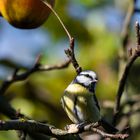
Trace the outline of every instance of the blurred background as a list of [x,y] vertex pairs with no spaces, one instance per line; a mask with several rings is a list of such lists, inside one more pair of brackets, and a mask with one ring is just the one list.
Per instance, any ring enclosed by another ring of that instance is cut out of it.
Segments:
[[[101,112],[108,120],[111,120],[112,112],[112,108],[106,109],[104,107],[104,102],[107,101],[114,102],[115,97],[118,85],[118,63],[119,59],[118,54],[118,50],[122,47],[121,40],[121,33],[124,20],[130,0],[62,0],[60,1],[56,0],[55,9],[71,34],[76,40],[75,51],[77,60],[84,70],[93,70],[97,73],[99,81],[97,85],[96,94],[102,107]],[[35,62],[36,57],[41,53],[43,56],[41,63],[49,65],[60,63],[67,59],[63,49],[69,48],[69,41],[67,36],[62,27],[55,16],[52,13],[48,20],[40,28],[29,30],[16,29],[9,24],[2,18],[0,18],[0,78],[1,82],[9,77],[13,71],[15,67],[19,67],[23,69],[28,69],[32,67]],[[71,81],[72,81],[76,74],[74,68],[70,65],[68,68],[60,70],[33,73],[26,81],[14,83],[8,90],[6,95],[10,100],[11,105],[17,110],[20,109],[22,113],[38,121],[46,121],[62,129],[67,124],[71,123],[61,107],[60,100],[64,90]],[[132,94],[138,95],[140,91],[140,77],[138,77],[140,68],[139,66],[140,62],[138,59],[133,68],[130,75],[128,85],[128,91],[130,98]],[[140,21],[140,14],[136,13],[132,18],[131,22],[130,37],[131,47],[135,47],[135,31],[134,24],[136,20]],[[140,114],[135,114],[130,121],[135,129],[135,134],[130,139],[136,140],[140,139],[140,135],[138,129],[140,126],[136,119],[140,117]],[[0,132],[0,140],[14,139],[14,140],[18,139],[16,133],[8,131],[9,132]],[[140,7],[140,0],[138,0],[135,6]],[[6,116],[0,115],[0,119],[5,119]]]

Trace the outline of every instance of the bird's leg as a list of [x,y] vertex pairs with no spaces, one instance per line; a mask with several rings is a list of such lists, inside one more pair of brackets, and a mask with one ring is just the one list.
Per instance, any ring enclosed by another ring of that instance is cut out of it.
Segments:
[[90,123],[86,121],[82,122],[78,124],[74,124],[66,125],[65,130],[67,130],[69,134],[70,132],[72,134],[73,133],[77,133],[85,131],[87,128],[92,127],[96,128],[100,126],[99,122],[94,123]]
[[82,122],[78,124],[77,123],[77,128],[82,131],[84,127],[88,124],[90,124],[86,121]]
[[77,127],[80,133],[81,132],[83,131],[87,128],[85,127],[90,127],[91,126],[96,128],[97,127],[100,125],[98,122],[92,123],[90,123],[86,121],[82,122],[77,125]]

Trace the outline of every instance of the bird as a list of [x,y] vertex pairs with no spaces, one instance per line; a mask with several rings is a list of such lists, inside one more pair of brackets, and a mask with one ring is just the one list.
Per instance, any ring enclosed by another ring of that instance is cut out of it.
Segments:
[[95,94],[96,85],[98,81],[98,79],[97,75],[94,71],[90,70],[87,70],[80,72],[68,86],[65,90],[64,93],[61,98],[61,103],[64,110],[69,118],[74,124],[78,124],[79,126],[84,124],[100,122],[102,125],[103,129],[110,133],[114,133],[118,132],[118,130],[104,119],[101,114],[100,111],[100,107],[97,98]]
[[73,123],[78,124],[85,122],[89,122],[88,123],[92,122],[96,122],[100,120],[101,118],[100,111],[100,107],[97,99],[95,93],[96,84],[98,80],[97,76],[95,72],[90,70],[86,70],[81,72],[80,72],[68,86],[65,90],[63,95],[61,98],[61,103],[63,108],[70,119]]

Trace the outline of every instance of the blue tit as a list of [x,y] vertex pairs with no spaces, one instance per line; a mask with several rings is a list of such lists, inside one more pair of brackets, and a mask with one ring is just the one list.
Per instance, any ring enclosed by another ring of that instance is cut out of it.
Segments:
[[76,77],[65,90],[64,93],[64,94],[61,99],[62,106],[70,119],[73,123],[77,124],[85,122],[96,122],[100,120],[101,118],[100,112],[100,108],[96,97],[95,94],[95,89],[97,81],[98,81],[96,73],[92,71],[88,70],[87,70],[79,73]]

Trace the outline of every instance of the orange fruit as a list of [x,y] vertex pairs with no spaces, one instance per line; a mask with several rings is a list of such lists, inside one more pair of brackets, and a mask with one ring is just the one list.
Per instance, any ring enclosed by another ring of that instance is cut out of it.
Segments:
[[[15,27],[25,29],[29,29],[36,28],[42,25],[47,19],[51,12],[51,10],[40,0],[0,0],[0,13],[4,19],[8,21],[9,23]],[[53,8],[55,1],[56,0],[46,0]]]

